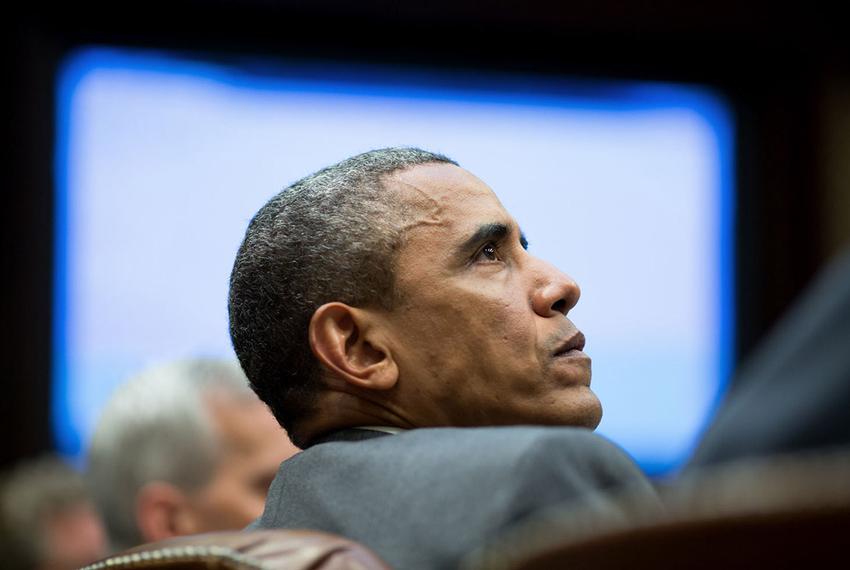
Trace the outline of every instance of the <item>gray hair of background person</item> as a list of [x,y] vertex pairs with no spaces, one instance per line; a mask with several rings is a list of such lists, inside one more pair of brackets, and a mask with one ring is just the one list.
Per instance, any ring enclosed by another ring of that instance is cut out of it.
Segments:
[[89,503],[90,499],[82,476],[56,456],[44,456],[19,464],[0,478],[0,561],[4,568],[35,568],[50,555],[45,527],[48,519],[78,504]]
[[272,198],[252,219],[237,255],[231,276],[229,301],[230,331],[235,350],[254,390],[270,408],[295,445],[303,447],[307,444],[299,434],[299,421],[312,413],[319,390],[319,367],[309,347],[308,326],[314,311],[325,302],[339,301],[353,306],[391,308],[394,302],[394,261],[402,239],[406,207],[397,194],[384,187],[383,178],[399,170],[426,163],[457,163],[444,156],[414,148],[386,148],[363,153],[321,170],[296,182]]
[[112,397],[102,414],[91,442],[88,457],[88,474],[93,496],[105,522],[112,549],[121,550],[144,542],[137,527],[135,507],[138,492],[147,483],[154,481],[167,482],[186,492],[199,489],[211,479],[219,458],[219,446],[212,417],[204,400],[205,395],[220,391],[237,397],[255,399],[243,373],[235,361],[197,359],[171,363],[148,369],[121,386]]

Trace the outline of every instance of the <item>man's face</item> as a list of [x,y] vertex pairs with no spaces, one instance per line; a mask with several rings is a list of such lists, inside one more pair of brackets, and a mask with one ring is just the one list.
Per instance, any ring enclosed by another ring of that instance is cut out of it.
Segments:
[[259,400],[251,399],[235,400],[229,395],[211,395],[208,401],[221,447],[221,459],[211,481],[190,497],[198,532],[243,528],[262,514],[268,488],[281,462],[298,451],[289,441],[288,437],[265,406]]
[[43,520],[41,529],[44,534],[46,546],[45,560],[38,566],[39,570],[73,570],[94,562],[107,554],[107,538],[101,519],[93,505],[88,500],[83,500],[47,517]]
[[580,290],[573,280],[527,251],[519,228],[487,185],[463,169],[447,164],[426,164],[402,171],[388,178],[387,185],[398,189],[414,213],[405,233],[396,268],[396,281],[400,299],[388,318],[393,355],[399,367],[398,392],[412,425],[467,425],[545,424],[596,427],[601,419],[601,405],[590,388],[591,362],[583,352],[584,338],[566,315],[579,299]]

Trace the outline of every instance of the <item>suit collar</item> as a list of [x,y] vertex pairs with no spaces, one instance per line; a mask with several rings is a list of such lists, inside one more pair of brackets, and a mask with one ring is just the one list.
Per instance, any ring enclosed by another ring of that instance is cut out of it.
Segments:
[[391,435],[390,433],[371,429],[355,428],[349,428],[328,434],[319,438],[309,445],[310,447],[324,443],[335,442],[349,442],[362,441]]

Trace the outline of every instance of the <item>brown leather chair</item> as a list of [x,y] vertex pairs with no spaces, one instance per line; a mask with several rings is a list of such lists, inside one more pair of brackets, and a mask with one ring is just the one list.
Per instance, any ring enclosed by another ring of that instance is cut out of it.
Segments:
[[83,570],[130,569],[207,570],[389,570],[388,566],[367,548],[345,538],[316,531],[275,529],[270,530],[221,532],[180,537],[138,546],[85,567]]
[[661,490],[661,503],[651,503],[623,494],[617,511],[603,512],[591,506],[566,505],[540,515],[471,555],[462,567],[466,570],[545,570],[567,568],[571,570],[642,569],[795,568],[834,567],[836,561],[846,566],[848,537],[850,533],[850,453],[840,453],[737,464],[687,477]]

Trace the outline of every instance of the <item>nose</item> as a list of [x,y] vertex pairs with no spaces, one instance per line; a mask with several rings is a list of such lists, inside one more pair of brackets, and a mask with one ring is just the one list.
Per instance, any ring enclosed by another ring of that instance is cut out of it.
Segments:
[[570,277],[546,262],[538,259],[537,263],[535,284],[532,296],[532,305],[535,312],[539,315],[546,318],[561,315],[565,316],[577,304],[581,293],[578,284]]

